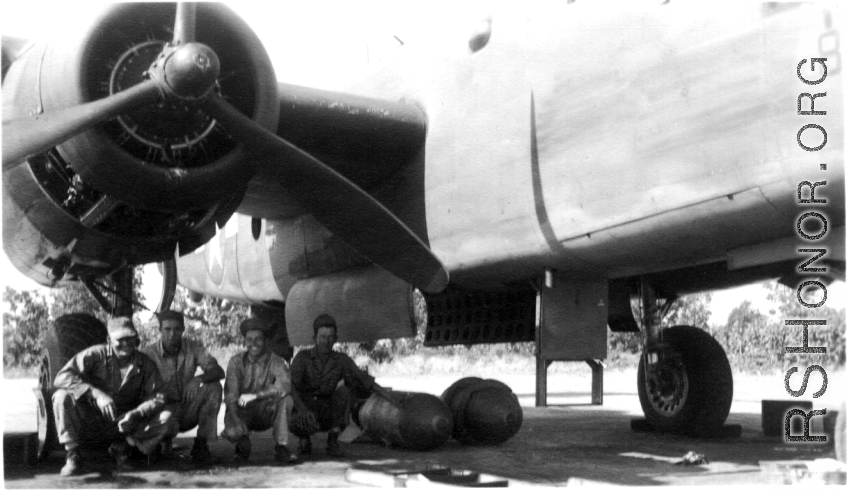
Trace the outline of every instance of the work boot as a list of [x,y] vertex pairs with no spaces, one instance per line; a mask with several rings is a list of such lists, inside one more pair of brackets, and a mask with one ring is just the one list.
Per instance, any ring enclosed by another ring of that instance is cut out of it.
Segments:
[[344,454],[340,447],[338,442],[339,432],[330,431],[328,435],[327,441],[326,452],[328,456],[337,458],[344,457]]
[[292,454],[285,445],[280,445],[278,443],[275,447],[275,460],[282,465],[292,465],[299,464],[299,460],[296,455]]
[[[192,450],[190,454],[191,460],[195,463],[206,466],[209,465],[214,465],[220,463],[220,458],[213,455],[208,448],[207,440],[204,438],[196,437]],[[248,454],[249,456],[249,449]]]
[[124,440],[111,442],[108,451],[109,456],[115,460],[117,469],[119,470],[123,467],[127,460],[129,455],[129,444]]
[[251,442],[249,436],[245,435],[238,439],[236,443],[235,452],[236,459],[241,462],[245,462],[249,459],[252,449]]
[[[161,445],[157,444],[149,454],[145,455],[146,463],[148,467],[151,466],[160,460],[162,456],[161,449]],[[142,454],[143,456],[143,451]]]
[[311,437],[301,437],[299,440],[298,449],[298,453],[301,455],[311,455],[312,451]]
[[78,448],[67,450],[66,462],[60,472],[60,476],[66,477],[80,474],[83,466],[83,458]]
[[173,437],[165,437],[160,443],[160,453],[162,457],[167,458],[171,457],[173,454]]

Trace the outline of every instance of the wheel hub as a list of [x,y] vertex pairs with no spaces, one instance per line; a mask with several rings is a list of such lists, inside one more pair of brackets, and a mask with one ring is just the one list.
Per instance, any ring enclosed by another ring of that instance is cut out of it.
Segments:
[[690,384],[687,371],[684,365],[671,359],[661,359],[656,363],[647,367],[647,392],[649,401],[657,413],[669,417],[676,415],[685,405],[688,396]]

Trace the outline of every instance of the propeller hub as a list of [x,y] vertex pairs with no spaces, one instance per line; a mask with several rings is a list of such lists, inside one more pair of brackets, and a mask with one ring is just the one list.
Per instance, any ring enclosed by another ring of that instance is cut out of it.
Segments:
[[164,81],[170,92],[182,99],[196,100],[206,96],[214,87],[220,72],[220,62],[218,57],[212,49],[202,43],[190,42],[176,48],[167,58],[164,64]]

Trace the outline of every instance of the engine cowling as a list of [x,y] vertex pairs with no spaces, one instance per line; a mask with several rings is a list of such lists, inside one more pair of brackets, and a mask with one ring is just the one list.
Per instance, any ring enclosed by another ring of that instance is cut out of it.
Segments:
[[[3,246],[12,263],[22,272],[44,285],[107,274],[121,267],[171,259],[177,247],[184,254],[204,244],[238,207],[254,170],[246,160],[242,146],[222,126],[189,100],[169,100],[125,113],[4,170],[3,183]],[[173,36],[175,5],[160,3],[122,3],[109,6],[89,23],[77,29],[75,37],[55,44],[31,46],[8,69],[3,80],[3,120],[35,116],[105,98],[143,81],[151,64],[158,61]],[[221,4],[203,3],[197,5],[197,40],[210,46],[220,59],[221,73],[212,89],[261,126],[275,131],[279,113],[276,79],[269,58],[257,37],[241,19]]]

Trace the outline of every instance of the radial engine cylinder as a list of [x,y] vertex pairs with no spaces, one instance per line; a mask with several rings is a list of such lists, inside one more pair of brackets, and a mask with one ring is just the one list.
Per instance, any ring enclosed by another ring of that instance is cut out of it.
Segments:
[[424,393],[404,392],[395,391],[391,393],[400,406],[395,406],[378,394],[371,395],[358,412],[358,421],[367,436],[375,440],[413,450],[428,450],[436,448],[447,441],[453,431],[453,417],[448,407],[436,396]]

